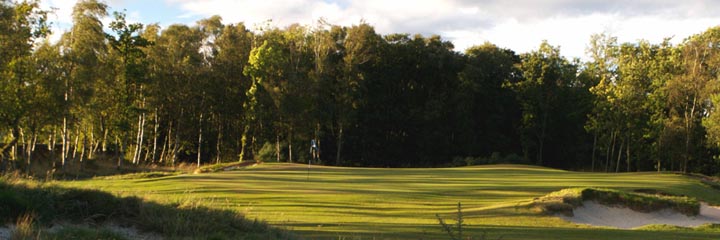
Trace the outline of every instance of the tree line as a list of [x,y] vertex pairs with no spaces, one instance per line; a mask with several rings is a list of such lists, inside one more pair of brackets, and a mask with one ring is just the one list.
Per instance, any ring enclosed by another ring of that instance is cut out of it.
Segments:
[[108,16],[108,6],[95,0],[80,0],[73,10],[73,26],[56,42],[48,42],[47,12],[40,9],[36,1],[15,2],[3,0],[0,5],[0,125],[2,167],[13,165],[31,166],[36,148],[46,148],[50,154],[39,161],[52,161],[57,168],[95,158],[117,159],[117,164],[175,164],[179,162],[208,163],[250,160],[306,162],[310,159],[310,139],[316,139],[320,149],[320,161],[325,165],[398,167],[431,166],[486,163],[522,163],[596,171],[639,171],[666,170],[715,174],[720,172],[720,113],[714,108],[720,104],[720,28],[716,26],[674,45],[667,39],[658,45],[644,41],[621,43],[607,33],[593,35],[587,47],[588,61],[563,57],[558,47],[542,41],[537,50],[521,54],[487,43],[468,48],[464,53],[455,52],[453,44],[436,35],[378,34],[370,24],[339,26],[320,21],[312,26],[292,25],[282,28],[265,25],[250,29],[242,23],[225,24],[218,15],[198,21],[194,26],[177,24],[162,28],[156,24],[127,23],[123,12],[113,12],[114,21],[105,27],[100,19]]

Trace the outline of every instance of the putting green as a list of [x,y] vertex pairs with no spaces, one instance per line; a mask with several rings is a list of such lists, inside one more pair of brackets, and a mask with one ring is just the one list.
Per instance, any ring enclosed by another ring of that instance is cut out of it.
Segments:
[[720,239],[720,227],[701,230],[689,229],[651,228],[656,230],[622,230],[576,225],[552,216],[546,216],[521,205],[547,193],[569,187],[599,187],[625,190],[642,189],[654,189],[669,193],[692,196],[712,204],[720,205],[720,192],[704,186],[698,180],[677,174],[635,173],[614,174],[573,172],[518,165],[500,165],[477,167],[423,169],[399,169],[312,167],[308,176],[307,166],[298,164],[262,164],[245,170],[145,179],[117,180],[87,180],[58,183],[64,186],[99,189],[122,195],[136,195],[160,201],[182,201],[186,199],[203,199],[210,207],[231,208],[243,213],[249,218],[256,218],[291,230],[306,238],[317,239],[449,239],[438,223],[436,213],[453,225],[458,202],[462,202],[465,237],[488,235],[485,239],[611,239]]

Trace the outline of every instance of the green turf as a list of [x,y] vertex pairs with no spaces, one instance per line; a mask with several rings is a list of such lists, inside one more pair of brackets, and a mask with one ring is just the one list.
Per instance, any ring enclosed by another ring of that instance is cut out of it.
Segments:
[[313,167],[308,175],[306,166],[287,164],[265,164],[239,171],[173,176],[145,179],[90,180],[58,183],[65,186],[100,189],[123,195],[137,195],[156,200],[177,201],[190,198],[207,199],[215,207],[236,209],[248,217],[265,220],[274,225],[286,227],[309,239],[446,239],[434,214],[438,214],[452,224],[458,202],[462,202],[466,236],[481,236],[485,231],[488,239],[617,239],[720,239],[719,231],[674,228],[648,228],[644,230],[623,230],[576,225],[548,215],[520,206],[548,193],[570,187],[597,187],[623,190],[652,189],[672,194],[692,196],[712,204],[720,204],[720,191],[709,188],[693,178],[675,174],[639,173],[612,174],[572,172],[543,168],[507,165],[476,167],[425,169],[394,169]]

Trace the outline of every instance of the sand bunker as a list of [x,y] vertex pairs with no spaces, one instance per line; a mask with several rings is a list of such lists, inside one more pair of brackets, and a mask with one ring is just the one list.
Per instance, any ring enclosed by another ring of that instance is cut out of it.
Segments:
[[603,205],[593,201],[585,201],[582,206],[574,209],[572,217],[561,215],[558,216],[568,221],[580,224],[586,224],[596,226],[601,226],[614,227],[624,229],[629,229],[654,224],[662,224],[689,227],[693,227],[709,223],[720,223],[720,208],[710,206],[705,203],[701,203],[700,215],[690,217],[672,210],[668,209],[647,213],[639,212],[623,207],[616,207]]

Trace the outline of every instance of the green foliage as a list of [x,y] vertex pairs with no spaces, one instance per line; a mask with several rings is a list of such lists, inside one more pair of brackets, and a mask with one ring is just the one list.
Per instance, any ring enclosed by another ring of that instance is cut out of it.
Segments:
[[[275,143],[267,142],[265,142],[262,147],[258,152],[256,156],[256,161],[263,162],[276,162],[277,156],[276,147]],[[281,144],[280,148],[285,148]]]
[[518,155],[513,153],[503,156],[497,152],[493,152],[490,156],[486,157],[457,157],[453,158],[453,166],[470,166],[492,164],[531,164],[528,160]]
[[[580,121],[584,123],[587,109],[586,101],[588,84],[578,77],[578,62],[572,62],[560,55],[560,49],[544,41],[537,50],[521,55],[522,61],[520,68],[523,78],[519,81],[507,85],[515,91],[522,110],[520,132],[523,152],[529,159],[532,154],[532,159],[539,165],[555,165],[545,162],[546,148],[554,146],[548,143],[548,139],[553,139],[557,137],[548,137],[561,135],[564,131],[576,132],[576,136],[585,132],[566,127],[565,123],[576,126]],[[559,151],[554,149],[553,154]],[[563,149],[564,152],[570,149]]]
[[715,94],[711,96],[711,102],[713,107],[710,116],[702,120],[702,125],[706,128],[708,140],[709,144],[714,145],[712,146],[720,148],[720,111],[717,109],[720,109],[720,94]]
[[[97,0],[79,0],[72,13],[73,25],[56,44],[41,40],[47,33],[46,13],[37,2],[3,2],[0,29],[0,129],[3,157],[26,162],[25,166],[32,166],[33,156],[59,162],[54,166],[60,168],[100,156],[114,160],[174,166],[180,162],[217,163],[231,159],[246,160],[267,158],[269,152],[262,146],[267,142],[282,142],[287,146],[275,150],[276,161],[301,161],[309,157],[308,141],[312,139],[320,143],[320,162],[338,165],[410,167],[532,162],[543,166],[598,171],[697,171],[711,175],[719,172],[716,120],[718,48],[719,28],[711,28],[675,45],[669,39],[658,44],[642,41],[622,43],[607,33],[592,35],[587,52],[590,58],[587,62],[563,57],[559,47],[543,41],[534,52],[517,53],[488,42],[470,47],[463,53],[457,52],[452,43],[436,35],[378,34],[372,26],[363,22],[350,26],[336,26],[320,20],[316,26],[293,25],[250,30],[242,23],[226,23],[217,15],[191,25],[177,24],[162,28],[156,24],[128,23],[123,12],[115,12],[107,34],[101,20],[107,17],[108,5]],[[37,147],[48,148],[48,153],[36,154]],[[10,148],[18,151],[10,158]]]

